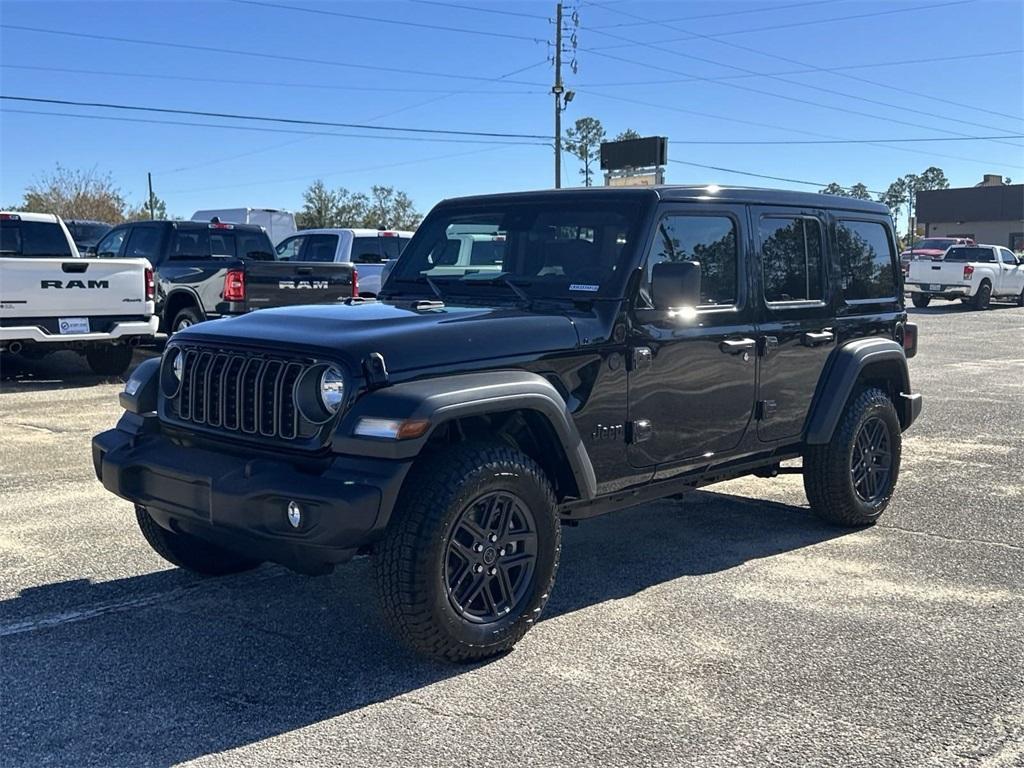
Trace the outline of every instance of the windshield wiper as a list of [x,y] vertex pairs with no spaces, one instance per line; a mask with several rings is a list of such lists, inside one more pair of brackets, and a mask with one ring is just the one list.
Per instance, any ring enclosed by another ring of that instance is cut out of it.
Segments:
[[422,276],[434,294],[443,302],[446,300],[443,292],[435,281],[428,275],[424,273]]
[[470,275],[466,275],[460,279],[461,283],[469,284],[476,283],[492,284],[497,282],[501,283],[507,287],[524,303],[527,308],[531,307],[533,303],[533,298],[513,282],[510,274],[505,272],[491,274],[487,273],[477,273]]

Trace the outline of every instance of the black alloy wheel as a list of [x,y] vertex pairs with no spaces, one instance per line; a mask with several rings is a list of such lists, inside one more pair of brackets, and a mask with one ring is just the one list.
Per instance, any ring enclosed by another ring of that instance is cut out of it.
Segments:
[[518,496],[503,490],[485,494],[467,506],[456,521],[446,547],[444,569],[447,596],[457,614],[468,621],[479,623],[494,622],[517,610],[528,595],[537,558],[537,528],[532,512]]
[[864,422],[859,431],[852,447],[850,466],[851,479],[857,496],[865,503],[875,503],[890,493],[893,460],[891,440],[887,424],[880,418],[874,417]]

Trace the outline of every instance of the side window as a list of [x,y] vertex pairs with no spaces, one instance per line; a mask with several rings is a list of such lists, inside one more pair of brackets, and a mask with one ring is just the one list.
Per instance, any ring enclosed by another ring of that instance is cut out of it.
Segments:
[[338,235],[320,234],[318,235],[311,235],[306,238],[306,242],[301,254],[301,261],[308,262],[333,262],[337,253],[338,243]]
[[839,220],[836,225],[836,243],[840,266],[841,280],[845,299],[852,300],[895,298],[897,293],[894,258],[891,242],[885,227],[881,223],[849,220]]
[[276,260],[281,261],[287,261],[298,260],[298,255],[301,249],[302,244],[305,240],[305,236],[296,236],[285,239],[276,248]]
[[160,233],[157,228],[148,226],[139,226],[132,229],[128,239],[125,256],[129,258],[146,258],[152,262],[156,260],[160,237]]
[[1016,266],[1018,262],[1016,258],[1013,253],[1006,249],[1001,248],[999,252],[1003,263],[1012,266]]
[[383,260],[381,253],[379,241],[383,238],[375,237],[355,237],[352,244],[351,259],[352,263],[381,263]]
[[96,251],[96,255],[101,258],[116,258],[119,254],[128,229],[117,229],[109,233],[97,244]]
[[734,221],[726,216],[668,215],[661,219],[646,267],[644,292],[649,301],[651,272],[655,264],[667,261],[698,261],[701,265],[701,306],[731,306],[737,303],[738,291],[737,234]]
[[817,219],[805,217],[763,217],[760,223],[760,235],[763,277],[763,293],[767,303],[820,300],[824,299],[823,240],[821,224]]

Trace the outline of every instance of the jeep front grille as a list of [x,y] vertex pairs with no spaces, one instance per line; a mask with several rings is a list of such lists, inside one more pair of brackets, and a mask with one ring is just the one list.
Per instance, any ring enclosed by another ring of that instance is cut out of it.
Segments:
[[286,440],[312,436],[316,427],[303,419],[295,404],[295,384],[312,363],[232,352],[187,347],[182,349],[182,376],[178,393],[170,402],[172,415],[180,421],[230,433]]

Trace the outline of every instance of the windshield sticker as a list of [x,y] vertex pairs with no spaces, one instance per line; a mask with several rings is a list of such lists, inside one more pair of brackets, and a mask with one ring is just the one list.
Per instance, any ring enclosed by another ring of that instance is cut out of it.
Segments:
[[600,287],[599,285],[587,284],[570,284],[569,289],[571,291],[594,292],[598,292]]

